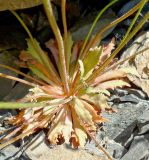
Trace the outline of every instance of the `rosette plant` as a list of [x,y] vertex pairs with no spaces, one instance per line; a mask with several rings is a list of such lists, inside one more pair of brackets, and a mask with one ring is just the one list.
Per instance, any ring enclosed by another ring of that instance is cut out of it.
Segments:
[[[111,159],[108,154],[97,142],[95,138],[99,124],[108,121],[100,115],[102,111],[113,111],[107,102],[110,95],[109,89],[113,89],[125,86],[130,87],[127,77],[128,74],[138,74],[133,68],[122,68],[118,67],[121,62],[115,60],[115,56],[124,46],[140,29],[149,17],[149,12],[144,17],[132,31],[132,28],[135,22],[147,0],[143,0],[125,14],[100,30],[97,34],[91,37],[91,33],[93,30],[96,23],[103,13],[113,4],[118,0],[113,1],[103,8],[96,18],[85,40],[81,42],[74,43],[71,37],[71,33],[68,32],[67,28],[65,7],[66,3],[66,0],[61,0],[61,11],[64,31],[63,37],[56,22],[52,9],[52,6],[50,0],[43,0],[44,9],[54,34],[55,38],[48,41],[46,45],[51,51],[50,55],[42,49],[37,41],[31,34],[27,27],[15,11],[11,11],[20,22],[30,37],[27,40],[28,47],[26,51],[22,51],[19,58],[21,66],[29,68],[32,71],[33,75],[26,74],[14,68],[0,64],[0,67],[6,68],[24,76],[26,79],[22,79],[1,73],[0,74],[1,77],[8,78],[25,84],[31,86],[31,88],[26,96],[16,102],[0,102],[0,109],[20,109],[18,114],[8,119],[9,124],[15,126],[15,129],[2,136],[1,140],[0,149],[1,149],[14,142],[38,131],[42,129],[46,129],[47,138],[51,144],[60,144],[64,142],[69,143],[73,148],[82,147],[84,146],[88,138],[93,139],[99,148]],[[107,30],[125,19],[136,11],[137,12],[125,36],[116,49],[114,49],[114,39],[106,45],[100,45],[101,40],[103,35]],[[133,58],[136,54],[134,55],[127,59]]]

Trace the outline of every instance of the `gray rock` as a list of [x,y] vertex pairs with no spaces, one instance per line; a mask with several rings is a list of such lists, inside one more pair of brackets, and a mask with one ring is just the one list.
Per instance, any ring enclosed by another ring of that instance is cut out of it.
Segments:
[[17,152],[19,151],[19,148],[18,148],[13,145],[11,145],[2,150],[0,150],[0,160],[15,160],[19,157],[21,153]]
[[140,160],[149,160],[149,153],[142,159]]
[[131,145],[129,151],[119,160],[140,160],[146,156],[146,154],[148,154],[149,153],[148,148],[149,150],[149,135],[144,135],[142,136],[136,136],[134,139],[134,140]]
[[[4,97],[9,93],[13,86],[15,82],[15,81],[10,80],[5,78],[1,78],[0,76],[0,100],[4,99],[2,98]],[[8,65],[9,66],[14,67],[15,65],[13,62],[16,58],[12,55],[7,52],[3,53],[0,53],[0,64]],[[9,75],[15,76],[17,75],[13,72],[6,69],[0,67],[0,73],[8,74]]]
[[[120,159],[122,157],[123,153],[124,152],[128,151],[122,146],[118,143],[114,142],[116,141],[110,140],[107,139],[106,143],[105,141],[103,145],[100,141],[100,140],[98,141],[102,144],[99,145],[105,146],[105,150],[116,160],[116,159]],[[87,144],[85,147],[88,152],[99,156],[100,157],[104,157],[104,156],[103,152],[98,149],[95,145],[93,141],[92,141],[88,143]]]
[[120,102],[124,102],[122,103],[127,102],[135,103],[135,104],[139,103],[139,99],[133,94],[128,94],[130,95],[126,95],[122,97],[120,97]]
[[139,133],[137,134],[143,134],[149,132],[149,110],[144,110],[143,114],[139,116],[141,117],[138,117],[137,122],[138,120],[137,125],[139,129]]
[[122,103],[126,102],[137,103],[135,104],[139,103],[140,100],[145,100],[147,97],[146,93],[143,92],[143,91],[136,89],[131,88],[123,89],[118,89],[120,88],[114,90],[112,95],[109,100],[111,102],[113,101],[115,103]]
[[5,101],[14,101],[23,97],[28,93],[30,87],[24,84],[20,83],[18,83],[3,99]]
[[[77,22],[76,26],[75,26],[70,30],[72,34],[72,37],[73,41],[79,41],[84,40],[88,33],[92,25],[94,20],[98,13],[92,13],[88,15],[87,16],[82,18],[79,22]],[[114,20],[116,19],[116,17],[114,13],[115,12],[110,11],[107,15],[102,16],[98,21],[92,33],[92,35],[93,35],[97,34],[100,30],[101,29],[106,26]],[[112,32],[115,27],[112,27],[112,28],[108,30],[104,33],[102,38],[104,38]]]
[[132,88],[128,89],[127,90],[129,94],[133,94],[134,95],[140,99],[146,100],[145,99],[147,98],[147,94],[141,90],[136,89]]
[[137,104],[127,103],[123,103],[115,105],[112,106],[114,107],[112,108],[117,109],[117,113],[109,114],[105,112],[102,113],[103,117],[107,118],[110,121],[104,124],[105,128],[106,136],[110,138],[108,139],[115,139],[119,135],[130,125],[137,120],[137,119],[143,112],[145,110],[149,108],[149,102],[147,101],[143,101],[139,100],[141,101]]
[[126,129],[122,130],[124,131],[120,133],[114,140],[118,143],[119,143],[123,146],[127,147],[128,146],[128,142],[129,144],[133,139],[134,135],[132,134],[135,128],[136,128],[137,122],[138,121],[134,121],[133,123],[129,125]]
[[132,6],[133,7],[141,1],[139,0],[133,0],[127,3],[119,10],[118,15],[119,17],[123,15],[129,11],[131,8],[132,10]]

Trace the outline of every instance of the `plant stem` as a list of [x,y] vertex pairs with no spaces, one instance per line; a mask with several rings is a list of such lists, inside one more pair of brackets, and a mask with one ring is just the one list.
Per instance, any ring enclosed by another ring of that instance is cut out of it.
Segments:
[[87,81],[87,83],[91,83],[91,81],[93,81],[95,77],[101,73],[109,64],[111,61],[117,54],[126,44],[141,28],[149,17],[149,12],[148,12],[141,21],[129,35],[123,42],[122,44],[118,46],[118,47],[111,55],[102,65],[102,66],[99,67],[91,76]]
[[[91,34],[93,31],[95,27],[97,22],[98,22],[99,19],[108,8],[118,1],[119,0],[114,0],[107,5],[99,12],[94,21],[86,37],[85,36],[85,41],[83,42],[83,46],[82,46],[80,51],[79,54],[78,60],[82,59],[81,60],[85,57],[86,52],[84,52],[85,49],[91,35]],[[75,72],[78,68],[78,64],[77,62],[74,70]]]
[[38,86],[35,84],[22,79],[12,76],[1,73],[0,72],[0,77],[1,77],[13,80],[19,82],[20,82],[27,85],[34,87]]
[[64,46],[65,56],[67,66],[67,74],[68,72],[68,68],[69,64],[67,64],[68,63],[67,54],[68,54],[67,51],[68,43],[67,45],[67,40],[68,34],[67,29],[66,14],[66,0],[61,0],[61,12],[63,25],[64,31]]
[[[119,23],[125,19],[138,10],[138,9],[142,3],[141,2],[139,3],[129,11],[125,14],[119,18],[112,22],[108,25],[102,29],[101,30],[96,36],[95,34],[95,37],[88,42],[88,46],[87,44],[82,54],[82,57],[84,57],[89,50],[91,48],[95,47],[101,40],[103,34],[109,29],[115,25]],[[78,71],[78,64],[77,62],[77,68],[76,68]]]
[[10,70],[25,77],[41,85],[47,85],[47,84],[30,76],[16,69],[9,66],[8,66],[1,64],[0,63],[0,67]]
[[148,0],[142,0],[141,5],[139,9],[131,23],[131,24],[128,29],[125,35],[121,41],[119,45],[121,45],[127,37],[129,34],[136,21],[142,10],[147,1]]
[[39,47],[37,43],[33,37],[31,33],[23,21],[15,11],[11,11],[11,12],[18,20],[27,33],[35,50],[36,50],[37,55],[41,61],[42,64],[47,67],[47,68],[54,78],[54,82],[57,84],[60,84],[59,76],[58,76],[57,72],[54,67],[50,60],[45,54],[41,48]]
[[91,45],[87,45],[87,46],[84,51],[83,54],[87,54],[86,53],[89,49],[94,47],[100,43],[98,42],[100,42],[103,35],[107,30],[119,23],[131,15],[135,12],[137,11],[141,4],[141,2],[139,3],[135,6],[129,11],[125,14],[119,18],[112,22],[108,25],[100,30],[100,32],[96,35],[95,36],[92,40],[91,38],[91,42],[88,43]]
[[95,143],[96,147],[104,153],[104,154],[108,159],[109,160],[113,160],[113,159],[109,154],[99,143],[93,135],[92,137],[92,135],[85,126],[83,122],[79,119],[79,121],[81,125],[86,132],[89,136]]
[[82,47],[81,46],[81,50],[79,54],[79,59],[82,59],[83,57],[82,52],[83,54],[83,52],[90,37],[92,32],[93,32],[93,30],[95,26],[99,19],[108,8],[118,1],[119,0],[114,0],[112,1],[107,5],[99,12],[92,25],[86,37]]
[[64,46],[62,37],[59,29],[56,22],[52,9],[51,2],[48,0],[43,0],[43,3],[46,14],[50,24],[51,24],[51,27],[54,33],[58,46],[59,52],[60,67],[59,71],[60,69],[60,76],[61,76],[64,87],[64,89],[67,95],[68,94],[69,94],[68,76],[66,68],[66,63],[65,59]]

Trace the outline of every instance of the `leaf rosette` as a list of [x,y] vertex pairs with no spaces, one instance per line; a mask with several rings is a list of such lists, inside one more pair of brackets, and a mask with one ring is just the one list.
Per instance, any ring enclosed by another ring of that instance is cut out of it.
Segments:
[[[49,0],[43,0],[44,9],[56,39],[52,39],[46,42],[46,46],[51,52],[51,56],[41,48],[39,43],[32,36],[30,32],[24,23],[14,11],[11,12],[15,15],[29,35],[29,39],[27,39],[27,43],[28,47],[27,50],[22,51],[19,57],[20,59],[19,66],[28,68],[32,71],[33,76],[23,73],[13,68],[0,64],[0,67],[6,68],[26,77],[26,80],[25,80],[0,73],[1,77],[12,79],[26,84],[31,86],[31,88],[26,96],[16,102],[0,102],[0,108],[8,108],[12,109],[16,108],[20,109],[19,114],[8,119],[10,124],[16,127],[16,128],[1,139],[2,144],[0,146],[2,148],[18,140],[36,132],[42,129],[46,129],[47,138],[51,144],[60,144],[64,142],[70,144],[73,148],[84,147],[88,138],[95,138],[99,125],[107,121],[108,120],[101,116],[101,112],[104,111],[113,112],[114,110],[108,105],[108,99],[110,95],[110,91],[118,87],[131,87],[127,77],[128,74],[134,74],[138,76],[137,71],[133,68],[120,68],[119,65],[121,62],[114,58],[117,54],[129,40],[130,38],[134,36],[149,17],[149,13],[147,13],[134,30],[130,33],[129,37],[124,37],[123,41],[115,50],[115,43],[113,38],[107,45],[98,45],[102,38],[102,34],[109,28],[123,20],[136,11],[140,12],[146,1],[143,0],[123,16],[119,18],[105,27],[96,35],[90,38],[90,34],[99,18],[116,0],[107,5],[97,16],[89,33],[83,42],[78,42],[74,44],[70,34],[67,30],[65,7],[66,3],[65,0],[61,0],[62,15],[62,19],[64,30],[64,35],[62,36],[59,29],[53,14],[51,3]],[[127,32],[130,32],[132,25]]]

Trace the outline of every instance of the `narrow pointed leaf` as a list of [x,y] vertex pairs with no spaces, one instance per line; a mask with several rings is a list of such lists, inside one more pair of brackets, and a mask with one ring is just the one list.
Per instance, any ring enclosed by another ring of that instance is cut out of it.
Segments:
[[0,109],[19,109],[23,108],[38,107],[43,105],[40,103],[24,103],[10,102],[0,102]]

